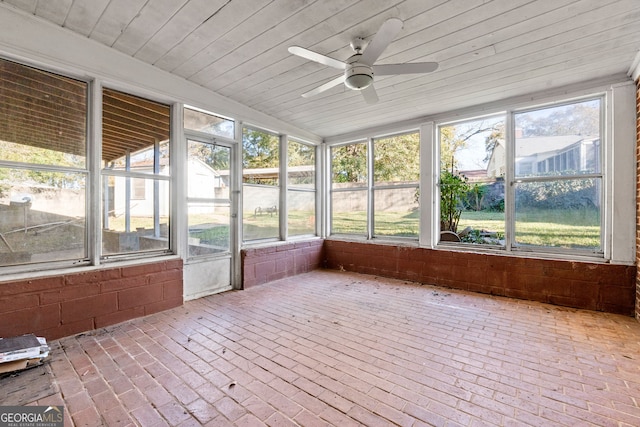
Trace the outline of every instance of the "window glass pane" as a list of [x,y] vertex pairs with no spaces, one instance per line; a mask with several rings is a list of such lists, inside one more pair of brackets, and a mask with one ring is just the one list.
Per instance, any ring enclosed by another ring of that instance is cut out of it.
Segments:
[[602,186],[602,180],[597,177],[587,179],[568,179],[552,181],[532,182],[523,182],[515,184],[515,204],[516,208],[515,237],[516,243],[520,245],[532,245],[554,247],[599,250],[601,246],[601,222],[600,205]]
[[[153,101],[105,88],[103,92],[102,213],[102,255],[124,254],[169,249],[170,181],[150,178],[142,178],[138,174],[170,176],[169,153],[170,121],[170,107]],[[116,170],[119,175],[109,175]]]
[[567,175],[600,173],[601,169],[600,128],[601,106],[600,99],[559,106],[515,114],[516,140],[515,152],[516,158],[516,171],[516,177]]
[[572,175],[601,174],[601,99],[594,99],[585,101],[515,114],[516,143],[515,147],[516,163],[516,176],[524,181],[518,181],[515,187],[515,244],[527,245],[600,251],[602,238],[601,221],[602,178],[571,179]]
[[189,108],[184,108],[184,128],[219,136],[226,137],[232,139],[235,137],[235,125],[234,121],[211,114]]
[[440,149],[440,177],[439,181],[441,236],[441,241],[450,241],[474,244],[504,245],[505,224],[504,219],[504,177],[506,173],[506,150],[504,134],[504,116],[478,119],[439,127]]
[[399,182],[418,183],[420,171],[419,144],[419,133],[406,134],[393,136],[374,140],[374,175],[375,185],[385,184],[391,182]]
[[140,252],[155,250],[167,250],[169,246],[169,181],[163,180],[145,179],[146,197],[140,200],[134,200],[131,196],[133,188],[133,179],[128,177],[112,176],[103,176],[103,204],[102,226],[103,230],[102,239],[104,255]]
[[87,84],[82,82],[0,59],[0,160],[67,167],[86,168],[86,138]]
[[[419,145],[419,133],[410,133],[382,138],[374,140],[373,152],[374,178],[374,236],[417,237],[419,212],[418,196],[420,168]],[[376,189],[380,187],[387,187],[389,186],[398,187],[393,189]]]
[[87,257],[85,223],[86,204],[85,199],[86,176],[84,174],[42,171],[35,169],[19,169],[0,168],[0,266],[52,261],[85,259]]
[[356,234],[367,235],[367,191],[359,191],[348,191],[332,192],[331,207],[332,205],[331,230],[332,234]]
[[104,168],[117,170],[132,171],[143,173],[169,175],[170,107],[153,101],[108,89],[103,89],[103,146],[102,159]]
[[188,205],[188,228],[189,236],[188,241],[190,257],[214,254],[224,252],[228,252],[230,248],[230,203],[200,202],[190,202]]
[[263,185],[243,184],[243,239],[246,240],[276,238],[280,238],[279,227],[279,191],[278,187]]
[[349,191],[349,189],[367,187],[367,147],[365,143],[356,143],[331,148],[331,174],[332,180],[331,205],[332,209],[331,234],[367,234],[367,191]]
[[[103,163],[104,169],[130,172],[150,174],[166,175],[170,175],[169,154],[169,145],[167,140],[155,146],[151,145],[139,151],[127,153],[122,157],[115,159],[108,163]],[[158,162],[155,161],[156,149],[158,152]]]
[[226,199],[230,199],[229,189],[230,175],[229,177],[230,154],[232,150],[228,147],[188,140],[188,197],[193,198]]
[[378,189],[374,191],[374,210],[375,214],[374,223],[374,235],[379,236],[414,237],[418,237],[419,221],[418,188],[419,187],[400,188]]
[[243,128],[243,183],[260,184],[276,186],[279,184],[279,136],[263,131],[247,128]]
[[287,167],[288,177],[288,183],[290,187],[315,189],[315,157],[316,147],[300,143],[290,140],[288,143],[288,163]]
[[288,236],[303,235],[315,235],[316,231],[316,196],[315,177],[316,147],[291,140],[288,140],[288,163],[287,168],[289,189],[287,193],[288,219]]
[[331,148],[331,168],[332,188],[340,188],[361,187],[367,184],[367,147],[365,143],[357,143]]
[[315,226],[316,214],[315,210],[316,204],[316,193],[312,191],[289,190],[287,193],[288,197],[287,201],[288,209],[288,233],[290,236],[297,235],[313,235],[316,231]]
[[134,200],[145,200],[147,192],[146,183],[146,179],[136,178],[132,178],[132,191],[131,198]]
[[188,210],[189,256],[193,257],[228,252],[230,248],[230,228],[231,220],[229,182],[230,176],[229,169],[231,153],[231,148],[193,140],[188,140]]
[[260,130],[244,128],[243,133],[243,240],[248,240],[274,238],[280,238],[279,225],[279,204],[280,200],[279,193],[279,136]]

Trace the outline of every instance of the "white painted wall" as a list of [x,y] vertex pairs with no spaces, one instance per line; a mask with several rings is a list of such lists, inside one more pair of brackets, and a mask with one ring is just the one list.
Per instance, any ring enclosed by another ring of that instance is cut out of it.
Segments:
[[636,121],[635,104],[636,94],[635,85],[631,82],[621,85],[616,85],[611,88],[611,106],[609,123],[613,122],[610,138],[612,142],[609,146],[611,163],[610,170],[612,190],[611,197],[612,208],[610,225],[611,235],[610,258],[612,263],[634,264],[636,255],[636,178],[637,174],[636,159]]
[[183,265],[184,300],[190,300],[232,289],[231,280],[231,265],[228,257],[217,259],[209,259],[202,261],[192,261]]

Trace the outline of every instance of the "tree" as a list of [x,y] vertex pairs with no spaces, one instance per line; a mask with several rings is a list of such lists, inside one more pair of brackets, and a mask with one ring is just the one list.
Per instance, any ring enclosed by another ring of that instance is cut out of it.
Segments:
[[599,135],[600,131],[600,102],[596,100],[550,108],[546,110],[547,114],[537,114],[532,113],[520,114],[517,117],[517,127],[522,130],[524,136],[584,135],[585,136],[592,136]]
[[243,174],[243,182],[248,183],[273,185],[277,185],[278,181],[277,176],[279,165],[279,136],[256,130],[244,128],[243,131],[243,141],[242,164],[244,169],[275,168],[275,172],[276,178],[268,178]]
[[418,181],[420,173],[420,163],[419,148],[420,146],[419,133],[412,133],[377,139],[374,142],[374,177],[376,182],[395,181]]
[[229,158],[230,150],[227,148],[205,143],[196,142],[189,144],[189,155],[192,157],[198,158],[214,170],[229,170],[230,159]]
[[455,157],[456,152],[460,149],[464,147],[465,143],[463,139],[456,137],[456,127],[452,126],[440,127],[440,158],[441,170],[446,171],[454,169],[458,166]]
[[5,170],[0,175],[0,180],[16,182],[31,182],[58,188],[74,188],[85,185],[79,181],[83,179],[78,174],[40,170],[36,170],[37,165],[53,165],[58,166],[83,168],[85,164],[85,157],[59,151],[4,141],[0,141],[0,151],[4,160],[12,161],[34,165],[36,167],[32,170],[22,169],[17,169]]
[[303,171],[295,174],[289,171],[289,185],[312,184],[315,182],[315,171],[316,147],[293,141],[288,141],[288,151],[287,155],[288,167],[305,166],[311,166],[310,171]]
[[245,128],[243,131],[243,153],[242,160],[243,168],[260,168],[279,167],[279,137],[275,135],[260,131]]
[[366,160],[367,162],[366,151],[366,143],[356,143],[343,146],[335,147],[331,149],[332,157],[332,181],[338,183],[349,183],[366,182],[367,176],[367,171]]
[[494,150],[499,143],[504,140],[504,123],[505,122],[501,121],[492,128],[489,135],[485,137],[485,152],[486,154],[484,160],[486,163],[490,160]]
[[[419,132],[375,139],[373,148],[374,178],[376,182],[405,181],[415,181],[419,179],[420,169],[419,165],[420,161],[419,151],[420,143]],[[350,182],[354,183],[367,181],[367,144],[363,142],[332,148],[332,176],[333,182],[344,183]]]
[[482,211],[484,196],[487,192],[487,186],[476,183],[473,184],[471,184],[468,193],[468,199],[469,205],[473,210],[478,211]]
[[[441,170],[454,170],[458,168],[458,163],[456,157],[456,153],[467,146],[468,141],[475,136],[488,132],[491,134],[486,138],[491,138],[493,146],[487,146],[487,150],[492,149],[498,138],[503,137],[504,131],[504,126],[502,120],[495,123],[488,122],[481,120],[455,125],[440,127],[440,152]],[[487,161],[490,155],[484,160]],[[486,140],[485,144],[489,144]]]

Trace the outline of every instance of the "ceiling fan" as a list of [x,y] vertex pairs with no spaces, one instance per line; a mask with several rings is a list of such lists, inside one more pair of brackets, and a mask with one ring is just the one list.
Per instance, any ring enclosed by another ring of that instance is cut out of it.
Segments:
[[389,75],[404,74],[427,73],[435,71],[438,67],[438,63],[430,62],[374,65],[375,62],[403,27],[403,21],[397,18],[390,18],[384,22],[369,44],[364,48],[365,39],[358,37],[352,40],[351,46],[355,53],[344,62],[298,46],[293,46],[288,49],[290,53],[315,62],[338,69],[344,70],[344,74],[302,95],[304,97],[310,97],[321,93],[342,83],[348,88],[354,90],[360,90],[367,104],[372,104],[378,102],[378,97],[373,85],[374,75]]

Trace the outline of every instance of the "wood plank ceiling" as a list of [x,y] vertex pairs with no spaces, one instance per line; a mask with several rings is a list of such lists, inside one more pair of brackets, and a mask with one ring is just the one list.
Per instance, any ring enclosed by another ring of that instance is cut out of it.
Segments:
[[[368,127],[401,121],[586,81],[614,77],[619,80],[625,77],[640,47],[640,2],[635,0],[253,0],[3,0],[4,4],[15,7],[203,86],[242,103],[323,137],[339,135]],[[368,105],[358,93],[339,86],[313,98],[301,98],[301,94],[339,75],[339,71],[291,55],[286,48],[296,44],[343,61],[351,55],[350,41],[355,35],[370,40],[384,21],[392,16],[404,20],[404,28],[379,59],[380,64],[437,60],[440,68],[432,74],[376,77],[375,84],[380,100],[376,105]]]

